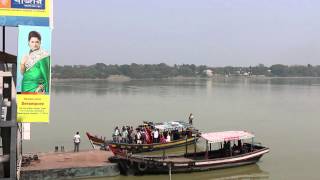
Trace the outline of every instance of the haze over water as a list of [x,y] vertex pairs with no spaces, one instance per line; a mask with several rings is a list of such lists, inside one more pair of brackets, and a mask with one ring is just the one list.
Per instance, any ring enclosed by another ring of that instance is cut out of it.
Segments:
[[[245,78],[226,78],[228,79],[150,80],[138,80],[123,82],[110,82],[101,80],[71,81],[63,81],[52,83],[51,115],[50,124],[31,124],[31,141],[24,142],[23,152],[42,152],[53,151],[55,145],[64,146],[66,150],[70,150],[74,147],[72,139],[75,132],[79,131],[82,137],[80,149],[91,149],[90,145],[85,135],[86,131],[109,138],[115,126],[131,125],[135,126],[144,121],[153,121],[157,122],[177,120],[187,120],[188,114],[192,112],[195,116],[194,124],[203,132],[233,130],[246,130],[254,133],[257,141],[270,148],[271,152],[267,154],[255,165],[201,173],[183,174],[174,174],[171,179],[276,179],[319,179],[318,169],[320,147],[318,130],[320,126],[319,118],[320,96],[320,79],[316,78],[265,79]],[[160,175],[156,176],[128,177],[122,176],[102,179],[165,179],[169,176]]]

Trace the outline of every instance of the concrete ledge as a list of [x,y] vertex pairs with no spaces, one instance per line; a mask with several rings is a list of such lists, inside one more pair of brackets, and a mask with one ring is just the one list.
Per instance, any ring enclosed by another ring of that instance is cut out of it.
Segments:
[[20,179],[25,180],[48,180],[53,179],[57,180],[64,179],[85,178],[92,177],[101,177],[116,176],[120,174],[120,172],[117,164],[111,163],[107,159],[113,155],[110,151],[91,150],[89,151],[74,152],[44,153],[39,153],[39,160],[31,161],[30,165],[21,168]]
[[109,163],[109,164],[105,166],[95,167],[84,167],[70,168],[58,169],[38,170],[22,171],[21,174],[20,178],[23,180],[47,180],[54,179],[58,180],[67,179],[84,178],[95,177],[101,177],[116,176],[120,174],[117,164]]

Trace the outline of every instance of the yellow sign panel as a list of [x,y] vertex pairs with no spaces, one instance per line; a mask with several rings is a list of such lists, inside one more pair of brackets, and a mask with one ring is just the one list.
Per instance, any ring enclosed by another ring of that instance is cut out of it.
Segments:
[[49,118],[50,104],[50,97],[49,95],[41,94],[17,94],[17,121],[20,122],[48,122]]

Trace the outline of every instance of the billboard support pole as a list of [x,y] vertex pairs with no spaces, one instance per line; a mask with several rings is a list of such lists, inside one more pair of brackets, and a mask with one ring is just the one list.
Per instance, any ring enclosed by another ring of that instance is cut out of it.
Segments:
[[2,40],[3,40],[2,43],[2,51],[4,54],[5,50],[5,26],[2,26],[2,37],[3,35]]
[[[2,26],[2,52],[5,53],[5,41],[6,43],[5,34],[5,26]],[[7,71],[9,70],[8,63],[5,63],[6,72]]]

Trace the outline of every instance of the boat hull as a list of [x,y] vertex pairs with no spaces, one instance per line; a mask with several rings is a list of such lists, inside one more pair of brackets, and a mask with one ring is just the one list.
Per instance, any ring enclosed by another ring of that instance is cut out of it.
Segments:
[[86,134],[88,138],[93,149],[100,150],[109,150],[108,146],[111,141],[112,140],[105,140],[105,138],[100,137],[102,138],[100,138],[96,136],[91,135],[90,133],[86,132]]
[[120,169],[122,173],[127,175],[134,174],[132,175],[153,174],[168,174],[171,167],[171,173],[181,173],[192,172],[207,171],[211,170],[229,168],[242,166],[257,163],[264,154],[269,152],[269,148],[261,148],[261,149],[248,153],[236,156],[221,158],[202,160],[194,160],[180,156],[173,157],[171,161],[169,157],[163,160],[159,159],[150,159],[143,157],[139,158],[133,157],[124,158],[126,157],[118,157],[113,160],[118,162]]
[[158,150],[173,148],[188,145],[193,144],[200,138],[198,137],[191,137],[186,140],[187,139],[181,139],[166,143],[143,144],[138,144],[118,143],[113,142],[110,140],[106,140],[101,137],[101,138],[94,136],[87,132],[86,134],[88,138],[93,149],[102,150],[111,150],[115,155],[117,154],[121,154],[130,152],[131,153],[135,153],[148,152]]
[[176,140],[171,142],[165,143],[145,144],[136,144],[116,143],[111,143],[109,144],[109,148],[115,155],[118,154],[122,154],[124,151],[134,153],[148,152],[153,151],[172,148],[188,145],[193,144],[200,138],[198,137],[191,137],[187,139],[188,140],[184,139]]

